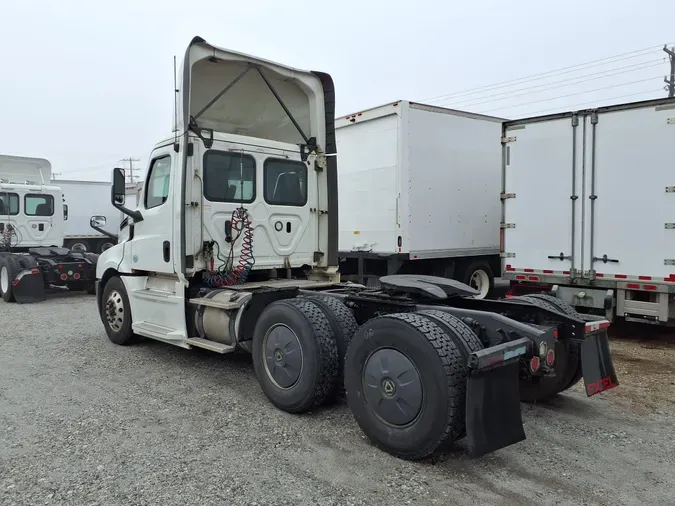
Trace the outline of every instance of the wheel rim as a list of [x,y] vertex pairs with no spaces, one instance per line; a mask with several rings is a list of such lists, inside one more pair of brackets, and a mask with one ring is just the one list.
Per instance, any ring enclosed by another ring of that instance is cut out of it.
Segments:
[[124,303],[119,291],[113,290],[109,295],[106,304],[106,320],[111,329],[116,332],[120,331],[122,327],[124,319]]
[[105,250],[109,249],[114,245],[111,243],[104,243],[101,247],[101,251],[107,251]]
[[71,251],[80,252],[86,252],[87,250],[86,245],[82,243],[75,243],[70,247]]
[[288,389],[295,385],[299,379],[302,371],[304,359],[302,347],[298,338],[294,331],[284,324],[276,324],[269,329],[266,334],[263,341],[263,356],[266,372],[270,380],[279,388],[284,389]]
[[0,271],[0,290],[2,290],[2,293],[6,293],[8,291],[9,287],[9,278],[8,271],[6,266],[3,266],[1,270]]
[[363,388],[366,400],[375,413],[381,420],[390,425],[399,426],[407,425],[417,418],[421,410],[423,401],[423,393],[421,380],[418,370],[409,358],[398,350],[386,348],[377,350],[368,357],[363,369]]
[[482,299],[486,297],[489,291],[490,285],[490,279],[488,273],[481,269],[477,269],[479,270],[474,271],[470,279],[469,285],[473,288],[479,291],[479,295],[476,296],[476,298]]

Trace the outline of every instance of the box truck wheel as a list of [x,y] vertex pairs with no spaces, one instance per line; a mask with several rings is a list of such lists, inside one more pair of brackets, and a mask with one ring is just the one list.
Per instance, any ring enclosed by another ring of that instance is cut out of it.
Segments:
[[[568,341],[558,341],[555,348],[556,362],[554,366],[555,376],[551,377],[534,376],[528,375],[520,379],[520,387],[521,401],[531,403],[543,401],[553,397],[567,388],[575,376],[580,365],[579,349]],[[539,297],[527,296],[517,296],[510,299],[524,301],[538,307],[552,311],[561,312],[558,308],[550,302]]]
[[74,252],[83,253],[89,250],[89,243],[85,240],[73,240],[65,242],[65,247],[69,249]]
[[100,316],[109,339],[114,343],[120,345],[125,345],[130,344],[137,339],[132,330],[132,316],[129,301],[124,283],[119,277],[113,277],[108,280],[103,289],[101,309]]
[[99,253],[102,253],[113,246],[115,246],[113,242],[109,240],[104,240],[99,243],[98,250]]
[[488,262],[479,260],[469,263],[465,268],[460,271],[459,281],[475,289],[480,292],[475,298],[482,299],[487,297],[494,287],[494,275]]
[[12,255],[8,255],[0,258],[0,294],[5,302],[14,302],[13,286],[12,284],[18,273],[22,270],[20,262],[17,256]]
[[254,369],[259,383],[267,398],[281,410],[292,413],[298,413],[308,411],[323,404],[335,390],[337,382],[338,360],[338,350],[335,336],[329,320],[319,306],[311,300],[299,298],[273,302],[262,311],[255,326],[252,341],[252,353]]
[[459,338],[449,326],[445,327],[425,314],[401,313],[379,317],[368,321],[356,332],[345,358],[345,387],[348,404],[359,426],[374,445],[397,457],[413,460],[424,458],[434,453],[461,435],[464,429],[467,369],[458,342]]
[[303,297],[315,303],[322,311],[328,319],[331,325],[336,341],[338,357],[338,380],[336,393],[340,393],[343,389],[344,379],[343,372],[344,366],[344,357],[354,335],[358,328],[358,324],[352,311],[339,299],[326,295],[310,295]]

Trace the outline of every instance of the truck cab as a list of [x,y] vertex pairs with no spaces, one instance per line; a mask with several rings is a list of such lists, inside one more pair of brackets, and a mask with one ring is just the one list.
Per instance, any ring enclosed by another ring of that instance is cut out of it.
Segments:
[[[206,286],[219,288],[244,282],[295,277],[337,280],[337,213],[328,211],[336,206],[336,184],[329,185],[329,178],[336,180],[335,161],[326,156],[326,146],[334,146],[332,82],[326,74],[297,70],[255,57],[220,49],[196,37],[190,44],[183,61],[174,133],[154,146],[135,211],[125,207],[124,176],[122,169],[114,170],[112,203],[129,216],[127,238],[103,253],[99,259],[97,273],[101,294],[108,279],[121,275],[134,315],[133,332],[181,342],[189,338],[184,307],[187,294]],[[165,313],[167,304],[176,308]]]

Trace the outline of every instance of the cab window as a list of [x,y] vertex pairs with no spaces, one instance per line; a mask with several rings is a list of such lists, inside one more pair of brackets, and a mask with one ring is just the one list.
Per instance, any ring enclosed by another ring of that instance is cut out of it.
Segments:
[[255,198],[255,174],[256,166],[255,159],[250,155],[240,153],[211,150],[204,154],[204,195],[207,200],[215,202],[252,203]]
[[266,159],[264,166],[264,197],[266,202],[273,205],[296,206],[304,206],[307,202],[307,167],[304,163],[296,161],[277,159]]
[[32,194],[26,194],[24,198],[24,213],[28,216],[35,216],[46,217],[53,216],[54,212],[54,199],[52,195]]
[[17,193],[0,192],[0,216],[17,215],[19,212],[19,197]]
[[171,171],[171,158],[169,155],[153,160],[149,173],[147,184],[144,185],[146,190],[145,197],[145,208],[149,209],[160,206],[167,200],[169,194],[169,190]]

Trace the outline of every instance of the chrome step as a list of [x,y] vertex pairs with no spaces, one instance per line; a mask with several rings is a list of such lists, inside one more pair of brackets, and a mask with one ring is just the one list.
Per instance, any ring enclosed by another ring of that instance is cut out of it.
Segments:
[[237,349],[233,346],[232,346],[205,339],[199,338],[188,338],[186,342],[190,345],[201,348],[221,354],[232,353]]

